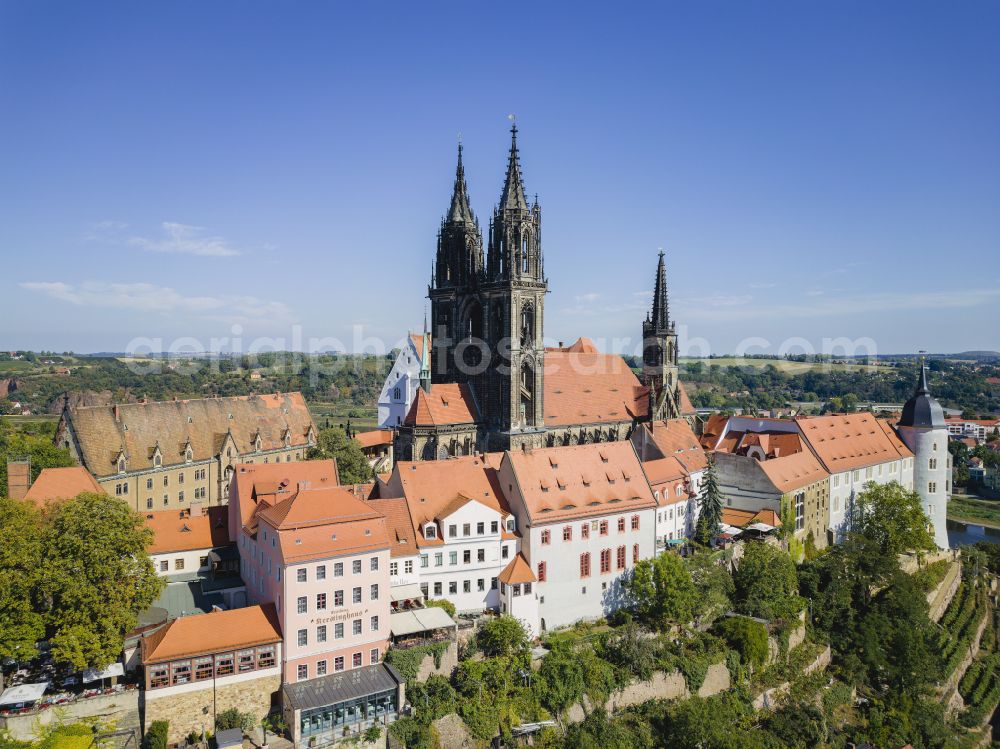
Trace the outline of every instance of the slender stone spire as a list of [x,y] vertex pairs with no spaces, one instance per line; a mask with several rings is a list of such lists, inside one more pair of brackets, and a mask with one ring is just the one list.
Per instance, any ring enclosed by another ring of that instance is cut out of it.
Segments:
[[655,283],[653,301],[651,321],[656,330],[666,330],[669,326],[669,320],[668,301],[665,269],[664,252],[660,249]]
[[506,177],[500,203],[500,210],[527,210],[528,206],[521,171],[516,137],[517,133],[516,123],[511,126],[511,142]]
[[429,394],[431,390],[431,369],[430,356],[431,338],[428,330],[426,309],[425,308],[424,319],[424,325],[422,342],[421,363],[421,368],[419,374],[419,383],[424,392]]
[[463,146],[459,141],[455,182],[447,221],[454,223],[475,223],[475,218],[470,206],[463,162]]

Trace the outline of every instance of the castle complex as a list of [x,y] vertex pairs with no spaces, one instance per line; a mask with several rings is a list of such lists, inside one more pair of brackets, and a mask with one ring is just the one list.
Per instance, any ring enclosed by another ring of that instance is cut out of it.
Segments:
[[[436,259],[428,293],[431,304],[431,330],[424,330],[418,377],[411,371],[407,381],[419,386],[397,391],[394,378],[385,388],[405,400],[405,417],[382,425],[396,428],[396,459],[429,460],[492,451],[625,440],[639,422],[694,415],[677,375],[676,327],[669,318],[664,257],[660,253],[651,315],[643,323],[643,360],[641,381],[619,355],[602,353],[586,338],[566,347],[544,347],[544,304],[548,286],[541,240],[541,208],[537,198],[529,202],[524,185],[514,125],[503,191],[490,221],[485,253],[481,228],[470,204],[460,145],[451,204],[438,233]],[[416,370],[417,363],[409,350],[405,354]]]

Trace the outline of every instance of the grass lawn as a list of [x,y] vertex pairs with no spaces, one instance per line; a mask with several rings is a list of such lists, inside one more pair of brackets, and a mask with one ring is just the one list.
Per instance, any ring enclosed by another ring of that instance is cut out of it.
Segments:
[[[309,402],[308,406],[318,429],[325,429],[328,419],[332,428],[350,420],[352,428],[356,431],[369,431],[377,428],[377,409],[355,406],[316,402]],[[349,412],[363,413],[364,416],[349,416]]]
[[1000,501],[995,501],[953,496],[948,503],[947,514],[948,518],[955,520],[991,525],[1000,528]]

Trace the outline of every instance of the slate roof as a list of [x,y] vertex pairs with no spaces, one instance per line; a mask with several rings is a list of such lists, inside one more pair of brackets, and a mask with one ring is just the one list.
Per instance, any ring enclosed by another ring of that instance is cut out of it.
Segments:
[[152,468],[155,448],[159,447],[164,468],[185,463],[185,448],[190,443],[194,461],[208,460],[218,455],[229,433],[232,437],[240,454],[254,452],[254,439],[259,433],[262,451],[284,448],[286,431],[292,446],[306,446],[308,433],[315,428],[301,392],[293,393],[108,405],[71,407],[66,413],[80,448],[83,463],[95,476],[102,477],[117,473],[116,458],[124,450],[130,471]]

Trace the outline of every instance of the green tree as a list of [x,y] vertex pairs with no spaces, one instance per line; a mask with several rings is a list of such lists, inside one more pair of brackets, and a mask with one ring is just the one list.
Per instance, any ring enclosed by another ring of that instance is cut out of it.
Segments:
[[710,461],[702,481],[699,502],[699,514],[695,530],[695,540],[699,543],[706,546],[713,544],[721,531],[721,522],[723,506],[721,491],[719,487],[714,462]]
[[15,430],[6,419],[0,417],[0,495],[5,496],[7,492],[7,460],[28,459],[30,462],[31,477],[32,483],[44,468],[57,467],[69,467],[75,464],[68,450],[56,447],[48,436],[28,434]]
[[584,668],[580,658],[567,645],[556,645],[544,658],[538,673],[537,689],[542,703],[554,714],[559,714],[581,699],[586,689]]
[[740,654],[742,662],[754,667],[764,666],[768,655],[768,634],[765,626],[756,620],[745,617],[729,617],[719,622],[716,626],[716,632],[728,642],[730,646]]
[[371,480],[372,472],[367,460],[361,449],[360,443],[353,439],[348,437],[343,430],[336,428],[319,430],[316,446],[310,449],[308,455],[309,459],[336,459],[339,477],[341,484],[351,484],[364,483]]
[[885,555],[896,555],[905,551],[927,551],[935,548],[934,540],[928,529],[929,521],[921,506],[919,495],[914,491],[909,491],[895,481],[884,485],[870,484],[858,495],[851,521],[851,531],[868,539]]
[[150,606],[162,590],[165,581],[157,576],[146,550],[152,541],[152,531],[146,527],[141,516],[125,504],[102,495],[86,493],[53,506],[44,528],[45,574],[40,577],[39,586],[47,601],[45,613],[47,629],[54,657],[77,668],[106,666],[117,658],[122,648],[124,635],[136,627],[139,614]]
[[734,575],[735,594],[737,610],[747,615],[771,619],[787,618],[798,612],[798,583],[795,566],[788,554],[775,545],[758,541],[751,541],[744,546],[744,554]]
[[693,618],[697,593],[689,571],[681,558],[672,552],[664,552],[654,558],[641,560],[636,564],[624,583],[626,591],[632,600],[636,613],[643,621],[656,628],[665,629],[672,624],[685,624]]
[[713,554],[707,551],[699,551],[685,559],[697,592],[696,614],[703,624],[709,623],[730,609],[734,590],[733,580],[727,568],[713,558]]
[[0,526],[3,530],[0,545],[0,659],[26,660],[36,654],[35,643],[44,637],[44,620],[37,610],[36,593],[39,575],[43,567],[42,516],[32,503],[0,497]]
[[529,646],[528,635],[522,623],[508,614],[489,620],[481,626],[477,634],[477,640],[480,650],[488,657],[509,657],[522,655],[528,652]]

